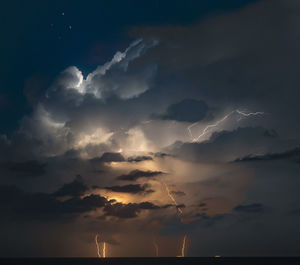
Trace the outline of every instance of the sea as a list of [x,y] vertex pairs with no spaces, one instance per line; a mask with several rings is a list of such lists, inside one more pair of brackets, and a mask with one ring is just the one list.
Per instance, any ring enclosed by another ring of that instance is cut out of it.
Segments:
[[203,265],[300,265],[300,257],[219,257],[215,258],[207,257],[193,257],[175,258],[170,258],[0,258],[0,264],[3,265],[9,264],[10,265],[99,265],[103,264],[112,265],[175,265],[179,264],[184,265],[192,265],[196,264]]

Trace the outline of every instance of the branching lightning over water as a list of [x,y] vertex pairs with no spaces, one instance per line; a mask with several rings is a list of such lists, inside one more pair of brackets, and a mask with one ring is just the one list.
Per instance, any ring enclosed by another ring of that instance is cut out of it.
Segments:
[[97,254],[99,258],[101,258],[100,249],[99,245],[98,240],[99,235],[97,234],[96,233],[95,240],[97,250]]
[[102,254],[101,256],[100,250],[99,241],[98,243],[99,234],[96,234],[95,238],[95,242],[97,250],[97,254],[100,259],[101,257],[104,258],[106,257],[106,242],[103,242],[102,253]]
[[178,206],[178,204],[173,196],[170,191],[168,187],[165,183],[165,182],[162,181],[161,184],[162,182],[167,192],[168,196],[172,201],[176,207],[177,207],[178,212],[181,214],[183,213],[180,207],[179,209],[177,206]]
[[203,130],[201,134],[196,137],[194,137],[191,131],[191,128],[197,125],[200,122],[196,122],[187,127],[187,129],[191,138],[192,138],[192,142],[200,141],[199,140],[200,138],[207,134],[210,130],[212,128],[219,126],[219,124],[220,124],[229,118],[232,114],[236,113],[242,116],[246,117],[253,116],[262,115],[265,113],[263,112],[252,112],[246,113],[237,109],[232,111],[219,120],[212,124],[207,125]]
[[186,234],[183,239],[181,251],[181,255],[180,255],[176,257],[185,257],[186,242],[187,236]]

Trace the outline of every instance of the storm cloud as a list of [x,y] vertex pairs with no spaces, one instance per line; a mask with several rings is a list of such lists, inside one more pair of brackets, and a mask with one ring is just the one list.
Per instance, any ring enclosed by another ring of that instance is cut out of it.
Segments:
[[[54,72],[59,74],[35,95],[35,86],[30,81],[25,90],[31,109],[25,112],[14,131],[0,135],[0,207],[3,214],[1,236],[6,239],[12,230],[15,234],[9,241],[19,243],[19,232],[25,230],[30,234],[62,234],[59,247],[50,240],[43,240],[45,256],[60,255],[66,248],[71,255],[95,256],[94,234],[101,234],[101,243],[106,242],[111,256],[134,255],[152,255],[154,236],[163,255],[176,256],[184,234],[190,239],[188,256],[202,256],[296,255],[299,238],[299,215],[288,215],[299,211],[299,178],[300,144],[299,103],[300,33],[300,4],[293,0],[276,0],[271,1],[258,1],[226,12],[209,14],[203,18],[185,23],[131,23],[123,33],[130,35],[119,45],[109,44],[116,51],[103,55],[98,66],[85,65],[69,62]],[[39,253],[41,239],[30,242],[28,234],[23,241],[30,243],[28,253]],[[2,256],[7,249],[4,242],[0,247]],[[12,246],[9,253],[14,253],[16,247]],[[115,41],[115,33],[108,30]]]

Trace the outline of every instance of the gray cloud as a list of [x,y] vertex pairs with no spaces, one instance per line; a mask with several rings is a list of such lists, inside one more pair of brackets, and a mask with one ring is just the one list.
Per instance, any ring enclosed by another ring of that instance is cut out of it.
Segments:
[[159,115],[153,115],[156,117],[166,120],[174,120],[179,121],[194,122],[202,120],[206,117],[208,111],[208,107],[206,103],[205,102],[201,100],[189,99],[185,99],[181,101],[168,106],[166,113]]

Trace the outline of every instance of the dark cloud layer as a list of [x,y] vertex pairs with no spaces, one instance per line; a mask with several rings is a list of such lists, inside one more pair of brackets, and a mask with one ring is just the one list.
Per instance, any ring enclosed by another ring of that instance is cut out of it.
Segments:
[[122,175],[118,177],[117,178],[117,179],[127,181],[134,181],[140,178],[152,178],[160,175],[165,173],[158,171],[148,171],[134,170],[127,174]]
[[284,151],[286,152],[278,153],[274,153],[259,155],[249,155],[239,159],[236,159],[235,162],[244,162],[259,161],[263,161],[282,160],[290,160],[299,163],[300,161],[300,149],[298,148],[293,148],[295,149]]
[[143,210],[156,210],[162,208],[150,202],[142,202],[140,203],[130,203],[128,204],[116,203],[112,205],[107,205],[104,207],[104,211],[107,217],[108,216],[114,216],[120,218],[133,218],[137,217],[139,212]]
[[154,159],[150,156],[130,156],[132,157],[128,157],[127,161],[130,162],[136,162],[149,161]]
[[125,161],[124,156],[123,158],[122,154],[118,153],[107,152],[103,154],[99,159],[100,162],[121,162]]
[[50,194],[42,193],[27,193],[14,186],[2,186],[0,188],[0,199],[1,211],[5,214],[5,218],[12,219],[19,218],[29,220],[33,220],[35,219],[47,221],[56,220],[65,217],[65,218],[76,217],[83,213],[99,208],[104,207],[107,202],[106,198],[93,194],[80,198],[76,197],[63,201],[58,200]]
[[105,189],[110,190],[115,192],[126,193],[136,194],[141,193],[149,193],[154,192],[153,190],[149,189],[148,190],[149,186],[148,184],[140,185],[142,184],[128,184],[130,185],[116,186],[105,187]]

